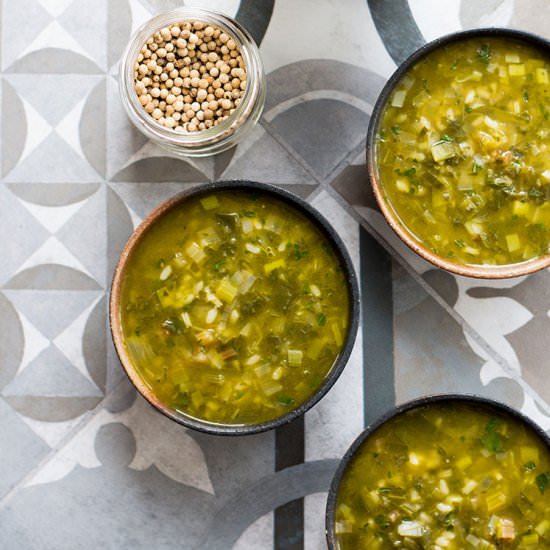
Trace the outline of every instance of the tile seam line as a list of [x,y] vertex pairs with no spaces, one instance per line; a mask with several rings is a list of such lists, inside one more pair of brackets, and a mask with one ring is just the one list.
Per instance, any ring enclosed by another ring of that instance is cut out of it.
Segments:
[[9,502],[20,490],[24,488],[28,481],[38,474],[42,469],[80,433],[104,408],[106,400],[114,393],[125,380],[124,378],[112,388],[96,406],[95,408],[87,412],[79,423],[63,437],[61,441],[49,451],[39,463],[22,478],[10,489],[2,495],[0,495],[0,512],[4,509]]
[[273,127],[263,116],[260,123],[268,135],[274,139],[285,151],[293,160],[297,162],[304,171],[313,178],[314,181],[319,185],[323,185],[323,180],[319,178],[310,165],[295,151]]
[[309,203],[316,198],[322,191],[331,188],[331,183],[340,172],[348,166],[351,165],[351,161],[357,157],[359,153],[364,147],[364,138],[362,137],[358,142],[334,167],[324,179],[318,176],[308,162],[289,144],[285,140],[278,131],[274,129],[270,122],[262,118],[260,123],[268,135],[274,139],[289,155],[295,161],[311,176],[319,186],[305,198]]
[[404,268],[415,281],[435,300],[488,355],[492,359],[496,362],[508,376],[519,384],[524,390],[543,410],[546,414],[550,415],[550,404],[520,375],[510,366],[509,362],[505,359],[453,308],[423,279],[401,255],[350,205],[343,198],[336,190],[330,186],[328,191],[333,198],[369,232],[377,239]]

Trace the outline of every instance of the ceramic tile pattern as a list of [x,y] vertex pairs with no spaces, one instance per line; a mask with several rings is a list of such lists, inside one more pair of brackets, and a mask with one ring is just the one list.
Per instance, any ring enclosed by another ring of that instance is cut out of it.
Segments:
[[[496,283],[466,280],[438,271],[413,255],[391,233],[376,208],[365,179],[364,142],[370,111],[382,86],[399,61],[425,41],[456,29],[503,24],[549,35],[550,12],[544,0],[450,0],[444,3],[433,0],[203,0],[184,3],[222,10],[244,22],[260,44],[268,75],[268,98],[260,126],[240,146],[213,159],[178,160],[145,140],[124,117],[117,91],[117,62],[132,30],[157,11],[183,4],[180,0],[2,0],[0,36],[0,226],[3,236],[0,281],[0,549],[4,550],[173,549],[198,550],[316,550],[324,547],[323,518],[326,492],[339,457],[366,423],[395,404],[424,394],[442,392],[467,392],[484,394],[516,406],[550,430],[550,391],[547,337],[550,327],[550,275],[547,270],[525,279]],[[280,431],[232,440],[198,434],[176,426],[146,405],[123,376],[106,325],[108,287],[117,258],[132,229],[156,204],[185,187],[212,180],[241,178],[274,183],[296,192],[321,210],[345,240],[361,277],[362,325],[349,365],[331,392],[301,420]]]

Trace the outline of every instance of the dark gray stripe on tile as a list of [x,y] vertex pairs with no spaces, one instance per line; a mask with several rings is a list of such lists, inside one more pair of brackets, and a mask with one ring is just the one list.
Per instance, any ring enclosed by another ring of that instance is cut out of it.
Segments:
[[395,403],[393,332],[393,303],[392,260],[389,254],[364,228],[360,226],[360,275],[361,289],[364,368],[364,424],[368,425],[380,415],[389,410]]
[[261,43],[269,25],[274,7],[275,0],[241,0],[240,6],[235,18],[248,30],[258,45]]
[[288,467],[281,471],[273,473],[254,482],[240,493],[236,495],[221,508],[217,512],[209,528],[205,533],[205,541],[198,548],[212,550],[227,550],[231,549],[244,531],[258,519],[276,508],[280,507],[286,503],[317,493],[327,492],[336,469],[339,463],[339,459],[327,459],[316,461],[312,461],[297,465]]
[[404,61],[411,53],[423,45],[425,41],[416,23],[412,14],[407,0],[367,0],[368,5],[374,22],[380,36],[388,52],[397,65]]
[[[303,497],[289,502],[277,508],[274,515],[274,550],[304,550],[304,506]],[[292,466],[303,464],[305,457],[305,425],[303,415],[291,423],[276,429],[275,446],[275,468],[277,472]]]

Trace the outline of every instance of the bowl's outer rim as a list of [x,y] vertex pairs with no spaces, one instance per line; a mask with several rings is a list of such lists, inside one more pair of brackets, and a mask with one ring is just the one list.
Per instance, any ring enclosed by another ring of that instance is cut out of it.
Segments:
[[399,219],[398,215],[389,204],[379,179],[376,167],[376,135],[382,113],[391,94],[405,73],[420,60],[436,49],[453,43],[472,38],[506,38],[530,44],[546,52],[550,59],[550,41],[543,37],[527,31],[498,27],[488,27],[455,32],[437,38],[423,45],[415,51],[400,64],[385,84],[373,108],[368,127],[366,145],[366,161],[369,180],[379,206],[387,222],[403,242],[417,254],[432,264],[458,275],[482,279],[502,279],[527,275],[550,266],[550,253],[524,262],[499,266],[479,266],[457,263],[432,253],[418,241]]
[[550,436],[536,422],[513,407],[497,400],[477,394],[440,393],[423,396],[395,406],[377,418],[363,429],[350,446],[341,459],[333,477],[328,494],[325,519],[325,532],[329,550],[338,550],[335,529],[335,520],[336,502],[340,483],[349,465],[364,442],[383,425],[394,418],[410,410],[440,402],[455,403],[475,403],[490,409],[494,409],[503,415],[507,414],[527,425],[541,440],[550,452]]
[[[109,325],[116,352],[124,371],[138,392],[157,410],[169,418],[184,426],[205,433],[216,435],[245,435],[259,433],[288,424],[302,415],[319,401],[330,389],[339,377],[347,364],[354,345],[359,324],[360,310],[360,296],[357,276],[352,260],[345,244],[331,224],[316,208],[300,197],[275,185],[244,180],[225,180],[197,185],[183,190],[155,207],[131,234],[121,253],[112,279],[109,304]],[[141,240],[151,225],[160,217],[189,198],[219,190],[233,190],[238,191],[247,190],[265,192],[293,206],[323,232],[335,250],[341,263],[345,270],[349,297],[349,317],[347,335],[341,351],[321,385],[313,395],[298,407],[279,417],[259,424],[241,425],[228,425],[209,423],[178,413],[163,404],[146,385],[133,367],[125,345],[120,316],[121,287],[128,261],[134,248]]]

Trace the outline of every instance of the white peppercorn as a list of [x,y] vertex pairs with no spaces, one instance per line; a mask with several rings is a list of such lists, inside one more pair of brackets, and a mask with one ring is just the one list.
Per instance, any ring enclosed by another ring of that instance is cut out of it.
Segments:
[[196,21],[184,21],[163,28],[147,39],[136,58],[134,66],[134,86],[138,101],[152,118],[160,124],[179,133],[195,132],[215,126],[232,114],[241,102],[246,88],[247,71],[239,46],[231,36],[216,26]]

